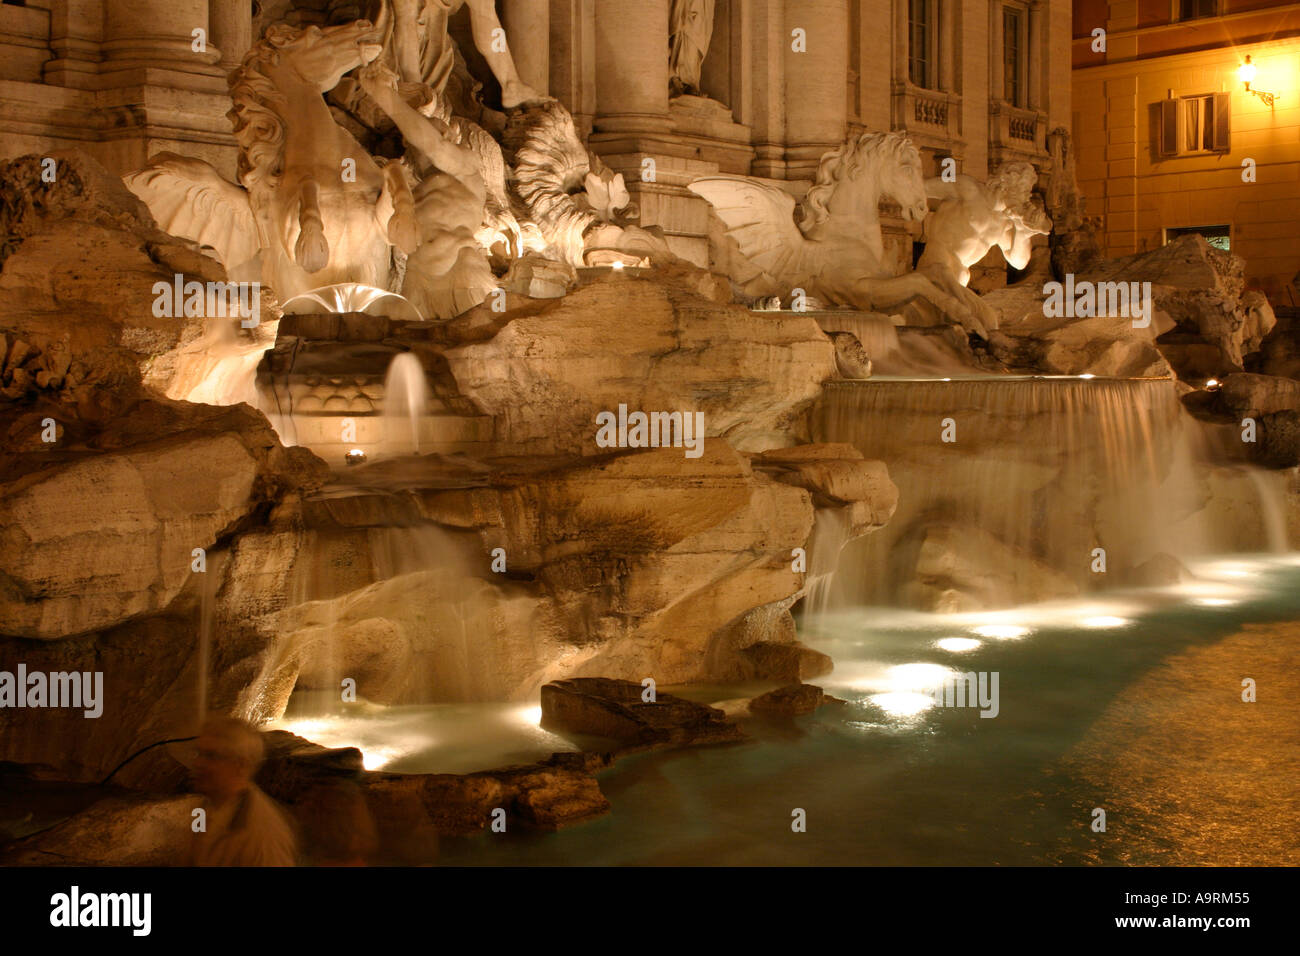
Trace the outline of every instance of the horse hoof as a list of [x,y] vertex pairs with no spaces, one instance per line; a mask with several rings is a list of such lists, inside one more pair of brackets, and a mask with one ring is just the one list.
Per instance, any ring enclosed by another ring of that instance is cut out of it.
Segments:
[[318,228],[303,228],[295,245],[295,259],[298,265],[309,273],[315,273],[324,269],[329,263],[329,246],[322,229]]
[[408,255],[414,252],[419,244],[419,231],[413,216],[395,213],[390,219],[387,232],[389,242]]

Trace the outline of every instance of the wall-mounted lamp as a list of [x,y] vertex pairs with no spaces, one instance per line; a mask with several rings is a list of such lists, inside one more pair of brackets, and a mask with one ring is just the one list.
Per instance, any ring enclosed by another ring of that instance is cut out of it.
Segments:
[[1239,66],[1238,73],[1239,78],[1243,83],[1246,91],[1259,97],[1270,109],[1281,95],[1252,88],[1252,84],[1256,75],[1256,68],[1252,63],[1250,55],[1246,55],[1244,63]]

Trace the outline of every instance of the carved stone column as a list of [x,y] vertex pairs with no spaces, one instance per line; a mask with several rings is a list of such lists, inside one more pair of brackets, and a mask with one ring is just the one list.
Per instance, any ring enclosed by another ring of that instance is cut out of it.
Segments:
[[[802,0],[786,5],[785,25],[786,159],[789,178],[810,178],[815,171],[821,156],[826,150],[844,142],[847,114],[847,94],[845,78],[848,67],[848,0]],[[795,52],[792,33],[802,29],[806,37],[806,52]]]
[[221,53],[220,66],[228,72],[241,63],[252,42],[252,31],[251,4],[240,0],[209,0],[209,14],[211,30],[211,40]]
[[550,0],[504,0],[502,12],[502,22],[513,60],[523,82],[544,94],[549,94]]
[[[104,15],[104,39],[102,50],[109,70],[153,67],[207,73],[212,71],[203,68],[216,64],[221,55],[210,32],[208,0],[106,0]],[[195,29],[202,29],[207,39],[206,52],[196,52],[193,48]]]
[[595,0],[594,38],[596,114],[589,146],[613,169],[623,175],[632,196],[640,208],[642,224],[662,226],[674,253],[701,264],[707,261],[708,203],[685,188],[695,177],[718,171],[717,164],[699,160],[696,148],[674,131],[669,106],[669,40],[670,0]]
[[596,0],[595,37],[597,112],[596,127],[600,131],[668,129],[668,31],[670,0]]

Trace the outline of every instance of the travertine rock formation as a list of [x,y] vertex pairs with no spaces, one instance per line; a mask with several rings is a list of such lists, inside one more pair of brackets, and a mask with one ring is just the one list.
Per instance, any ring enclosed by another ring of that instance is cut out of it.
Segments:
[[0,325],[6,353],[0,378],[4,398],[17,399],[42,393],[88,418],[110,414],[117,403],[131,401],[141,381],[154,393],[182,397],[198,386],[215,362],[256,355],[273,344],[277,313],[268,296],[259,327],[241,330],[239,319],[156,314],[156,282],[173,287],[178,274],[184,282],[225,282],[223,267],[190,244],[159,232],[145,208],[119,181],[89,156],[79,152],[55,154],[54,182],[45,182],[39,157],[25,157],[0,164],[0,267]]
[[1221,373],[1243,370],[1244,357],[1257,350],[1277,319],[1263,294],[1245,290],[1243,261],[1237,256],[1213,248],[1199,235],[1183,236],[1153,251],[1098,263],[1083,277],[1095,281],[1150,282],[1155,306],[1173,321],[1174,329],[1161,335],[1160,348],[1181,376],[1182,351],[1186,346],[1207,345],[1217,350],[1217,368],[1208,371]]
[[541,726],[556,732],[582,734],[613,739],[625,745],[644,747],[680,744],[717,743],[741,740],[744,736],[718,709],[656,691],[652,701],[645,697],[646,689],[640,682],[599,678],[576,678],[548,683],[541,688]]
[[818,394],[822,383],[836,374],[835,348],[810,316],[787,313],[757,313],[705,299],[690,290],[651,279],[611,276],[554,302],[538,303],[505,315],[493,337],[447,350],[445,357],[460,394],[498,421],[498,440],[522,451],[598,453],[596,414],[626,406],[629,411],[702,411],[707,436],[725,436],[733,447],[751,452],[789,444],[803,434],[800,418]]
[[[252,708],[275,715],[292,686],[330,687],[340,672],[358,679],[358,692],[373,700],[528,698],[544,681],[577,675],[678,682],[748,676],[824,672],[814,665],[749,655],[746,649],[765,640],[818,659],[815,652],[796,648],[788,609],[808,585],[805,573],[794,570],[794,550],[808,544],[815,507],[838,509],[853,537],[881,526],[892,513],[898,494],[881,465],[843,446],[804,446],[797,460],[749,460],[719,439],[709,439],[701,459],[686,459],[674,448],[479,472],[471,487],[416,489],[396,495],[308,498],[303,521],[313,538],[307,548],[275,532],[239,540],[223,602],[233,617],[251,621],[268,647]],[[350,554],[347,573],[332,572],[327,589],[304,599],[273,584],[311,570],[311,563],[334,565]],[[424,564],[395,562],[400,572],[380,579],[384,552],[419,553],[433,555]],[[293,572],[265,574],[268,561],[297,561]],[[503,548],[504,573],[490,571],[492,549]],[[416,523],[426,530],[378,530]],[[321,660],[336,661],[336,674],[322,669]]]
[[210,549],[233,533],[262,506],[277,499],[286,490],[318,486],[325,478],[324,464],[303,448],[284,449],[264,419],[245,406],[215,407],[141,401],[110,427],[87,432],[75,423],[54,446],[41,447],[39,412],[18,418],[11,431],[11,440],[26,427],[31,436],[0,472],[0,633],[50,641],[108,628],[168,607],[193,575],[194,549]]

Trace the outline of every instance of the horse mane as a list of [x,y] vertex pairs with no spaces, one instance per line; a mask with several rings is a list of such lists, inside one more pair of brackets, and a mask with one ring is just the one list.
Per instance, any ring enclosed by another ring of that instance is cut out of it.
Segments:
[[850,140],[826,153],[821,159],[813,186],[809,190],[803,202],[803,217],[798,226],[805,232],[826,221],[830,216],[829,201],[842,181],[853,179],[861,174],[867,160],[879,158],[906,166],[920,166],[920,154],[903,132],[897,131],[884,133],[867,131],[855,140]]
[[228,79],[233,107],[227,114],[232,123],[240,151],[238,166],[238,180],[250,193],[259,188],[275,188],[282,178],[286,125],[276,107],[284,107],[286,100],[264,71],[265,67],[278,62],[280,49],[296,41],[305,33],[303,29],[280,23],[269,27],[262,38],[251,47],[240,66],[231,73]]

